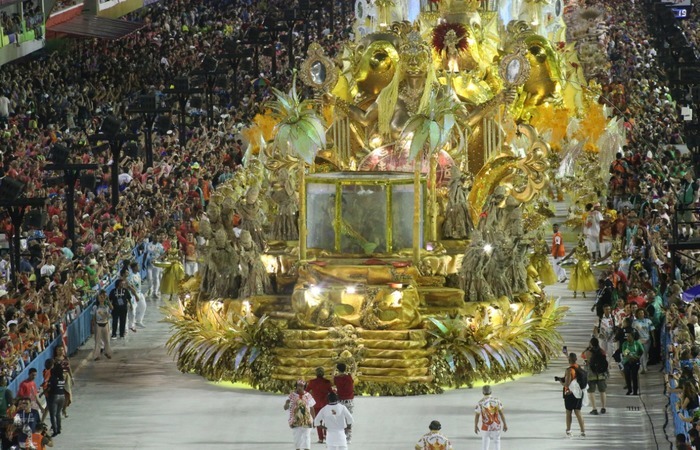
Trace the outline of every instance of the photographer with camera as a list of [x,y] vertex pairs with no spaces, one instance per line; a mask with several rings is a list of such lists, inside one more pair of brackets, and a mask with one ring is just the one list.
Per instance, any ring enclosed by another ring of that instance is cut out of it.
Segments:
[[566,437],[572,437],[571,429],[572,417],[572,412],[575,414],[581,431],[580,437],[585,438],[585,427],[581,411],[583,400],[583,389],[585,389],[587,384],[584,379],[586,375],[577,363],[577,356],[574,352],[568,354],[569,366],[565,372],[564,377],[554,377],[554,379],[562,384],[563,388],[563,395],[566,412]]

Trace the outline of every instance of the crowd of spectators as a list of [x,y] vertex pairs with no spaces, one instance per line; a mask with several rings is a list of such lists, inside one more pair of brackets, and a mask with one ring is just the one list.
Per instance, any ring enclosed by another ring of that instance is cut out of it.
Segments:
[[[186,244],[188,233],[196,234],[203,203],[216,185],[231,176],[241,162],[244,150],[237,130],[258,112],[261,104],[270,94],[268,85],[287,86],[291,80],[286,45],[275,45],[278,73],[273,75],[269,53],[261,53],[257,68],[252,60],[242,62],[236,72],[224,58],[219,58],[224,70],[223,82],[214,89],[214,127],[209,129],[189,113],[186,121],[187,145],[181,148],[177,125],[167,114],[154,138],[154,167],[145,169],[143,152],[127,155],[120,162],[120,200],[116,209],[110,208],[111,153],[102,145],[92,145],[88,137],[96,133],[107,114],[127,122],[126,108],[142,93],[151,92],[168,101],[164,92],[173,78],[185,75],[199,66],[205,56],[219,57],[234,41],[244,39],[248,29],[261,26],[268,11],[292,7],[296,4],[277,0],[260,4],[249,1],[220,0],[214,1],[164,1],[132,14],[131,19],[145,22],[143,30],[108,45],[98,40],[77,40],[67,49],[3,67],[0,77],[0,97],[9,100],[8,115],[0,114],[0,175],[25,183],[27,197],[48,197],[46,223],[29,224],[21,230],[23,242],[20,272],[16,284],[9,281],[9,259],[6,255],[0,264],[4,280],[0,294],[0,311],[6,320],[0,322],[0,362],[3,372],[10,380],[59,333],[62,326],[74,319],[93,297],[94,291],[105,286],[132,255],[132,249],[148,239],[169,245]],[[56,144],[70,148],[69,162],[98,164],[98,169],[81,176],[75,193],[76,241],[71,243],[67,234],[66,186],[59,181],[48,181],[59,175],[43,170]],[[333,53],[337,40],[346,35],[351,19],[337,17],[336,27],[326,26],[323,41]],[[294,31],[295,59],[303,55],[305,41],[298,25]],[[9,216],[0,219],[0,227],[9,237],[12,227]],[[280,42],[288,42],[282,33]],[[188,105],[188,113],[197,109]],[[143,135],[135,140],[142,144]]]
[[24,0],[22,3],[21,14],[18,4],[14,4],[0,9],[0,28],[2,28],[3,35],[8,36],[10,43],[14,43],[19,42],[19,37],[23,32],[33,30],[35,33],[35,39],[41,39],[43,36],[42,27],[44,23],[44,17],[42,11],[40,2],[33,0]]
[[[0,75],[0,88],[10,101],[10,113],[0,146],[2,154],[0,174],[26,183],[28,197],[49,197],[48,224],[25,230],[27,249],[22,261],[19,281],[0,290],[0,303],[4,303],[5,322],[0,322],[0,350],[6,375],[13,376],[56,335],[57,325],[75,317],[97,288],[143,239],[176,242],[195,229],[202,202],[187,202],[191,198],[201,198],[240,165],[243,149],[236,130],[259,110],[262,101],[270,96],[268,85],[286,86],[291,80],[286,44],[274,46],[279,73],[273,76],[270,59],[263,51],[256,69],[250,60],[237,71],[228,66],[224,84],[214,89],[215,126],[210,129],[195,120],[188,122],[186,148],[179,147],[178,127],[169,122],[154,141],[155,167],[146,170],[141,157],[133,155],[120,162],[122,191],[118,207],[112,211],[109,200],[110,153],[90,145],[88,137],[96,132],[107,114],[127,120],[126,108],[140,94],[151,91],[163,98],[171,80],[199,66],[205,56],[223,54],[252,28],[261,28],[268,11],[295,8],[295,3],[272,0],[262,4],[235,0],[195,1],[163,1],[135,13],[130,18],[144,21],[146,28],[108,46],[97,40],[76,41],[69,49],[5,67]],[[589,1],[605,11],[609,28],[605,42],[611,62],[609,77],[603,80],[605,97],[625,118],[630,142],[618,159],[625,171],[615,169],[606,203],[611,227],[625,244],[620,266],[609,273],[610,295],[630,303],[616,312],[622,319],[632,307],[647,312],[660,330],[665,314],[670,324],[676,325],[675,311],[684,307],[676,300],[684,273],[693,273],[692,261],[685,259],[671,265],[666,243],[671,231],[671,219],[688,183],[697,193],[697,186],[683,171],[688,165],[688,156],[680,154],[674,144],[682,144],[682,124],[664,72],[656,60],[656,44],[646,26],[641,5]],[[76,196],[78,227],[75,244],[67,240],[65,186],[45,186],[43,166],[56,143],[70,147],[73,161],[99,164],[92,184],[79,185]],[[322,42],[331,55],[338,49],[338,42],[349,34],[349,17],[347,22],[324,26]],[[299,26],[294,33],[295,59],[303,55],[304,37]],[[12,223],[6,217],[1,225],[8,234]],[[689,238],[693,227],[686,227]]]
[[[700,448],[699,378],[700,330],[698,308],[695,301],[682,293],[698,283],[697,251],[678,252],[673,260],[668,244],[697,239],[698,202],[697,157],[698,144],[694,139],[684,140],[684,132],[688,127],[680,113],[681,104],[692,106],[697,101],[690,95],[675,99],[673,93],[691,92],[675,85],[667,75],[672,68],[658,56],[665,44],[662,36],[653,36],[654,27],[645,20],[652,5],[637,2],[625,3],[588,0],[583,5],[605,10],[605,22],[609,27],[604,38],[610,62],[610,70],[602,79],[605,101],[624,119],[629,141],[610,166],[610,179],[607,196],[601,196],[602,214],[596,212],[598,208],[589,208],[588,216],[600,227],[600,243],[607,239],[619,242],[608,255],[614,264],[601,278],[597,304],[596,333],[601,345],[618,363],[625,376],[627,394],[640,393],[637,379],[650,363],[665,362],[667,375],[667,393],[671,394],[677,423],[692,422],[693,427],[679,427],[678,448]],[[643,354],[637,359],[634,350],[637,341],[642,344]],[[695,22],[689,22],[686,29],[695,30]],[[680,220],[674,230],[674,218]]]

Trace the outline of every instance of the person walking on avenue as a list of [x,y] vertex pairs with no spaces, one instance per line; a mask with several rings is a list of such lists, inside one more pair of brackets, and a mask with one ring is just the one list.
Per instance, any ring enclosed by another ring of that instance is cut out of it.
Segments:
[[109,321],[112,314],[112,306],[107,300],[106,291],[100,290],[97,296],[96,304],[93,307],[92,313],[95,326],[95,344],[93,354],[93,360],[99,360],[102,348],[104,348],[104,353],[107,358],[111,360],[110,331]]
[[52,429],[52,438],[61,433],[61,413],[66,399],[65,392],[65,388],[66,382],[63,368],[60,363],[56,362],[51,371],[51,375],[49,383],[49,390],[50,394],[49,409],[50,418]]
[[575,414],[581,431],[580,436],[585,438],[585,427],[583,418],[580,411],[582,406],[583,393],[582,391],[586,386],[580,387],[577,372],[581,369],[577,363],[577,355],[573,352],[568,355],[569,365],[566,370],[563,378],[555,377],[555,380],[560,382],[563,386],[563,395],[566,412],[566,437],[572,437],[571,429],[572,417],[572,412]]
[[353,420],[352,416],[348,410],[344,405],[340,404],[337,394],[330,392],[327,397],[327,405],[322,408],[316,415],[314,421],[314,425],[318,427],[322,427],[326,429],[326,441],[328,450],[347,450],[348,448],[345,430],[352,427]]
[[[475,410],[474,430],[477,435],[481,430],[482,442],[482,450],[488,450],[491,442],[494,442],[494,450],[500,450],[500,445],[501,431],[506,432],[508,428],[505,419],[502,402],[498,398],[492,397],[492,388],[488,385],[484,385],[482,389],[483,398],[477,404]],[[479,429],[479,420],[481,420],[481,429]]]
[[122,278],[118,279],[115,287],[111,292],[109,296],[112,306],[112,338],[116,340],[117,325],[119,329],[119,338],[123,339],[125,335],[128,309],[131,302],[131,294],[125,286],[126,281]]
[[[316,377],[308,382],[307,387],[307,391],[311,394],[315,401],[314,410],[317,416],[321,410],[328,404],[328,397],[332,390],[332,382],[324,377],[325,373],[324,369],[321,367],[315,368]],[[318,443],[323,443],[326,439],[326,428],[317,425]]]
[[656,347],[655,336],[654,332],[655,327],[651,319],[647,318],[645,309],[638,309],[635,314],[637,316],[633,319],[632,326],[638,333],[640,343],[644,349],[644,353],[640,360],[640,372],[643,374],[647,372],[647,366],[651,349]]
[[132,289],[132,293],[136,302],[134,310],[134,326],[141,328],[145,328],[143,321],[146,312],[147,306],[145,295],[142,292],[142,282],[140,274],[139,266],[137,262],[132,262],[130,265],[130,270],[127,279],[129,285]]
[[621,349],[622,360],[627,388],[626,395],[639,395],[639,377],[640,361],[644,353],[644,347],[639,341],[636,332],[630,332],[626,334],[626,339],[623,343]]
[[567,281],[567,275],[565,269],[561,267],[561,261],[566,256],[566,252],[562,236],[559,230],[559,224],[553,224],[553,233],[551,251],[555,273],[559,282],[563,282]]
[[599,317],[597,325],[594,326],[593,334],[599,339],[599,345],[604,351],[608,357],[612,356],[616,349],[615,332],[617,325],[615,317],[612,313],[611,306],[606,304],[603,308],[603,313],[601,317]]
[[600,347],[599,340],[594,337],[591,338],[589,347],[583,352],[583,357],[586,362],[589,369],[588,382],[588,394],[592,410],[590,414],[594,415],[598,415],[598,411],[596,407],[595,396],[596,389],[600,392],[601,404],[600,414],[606,414],[606,396],[608,372],[608,364],[606,352]]
[[448,438],[440,433],[441,425],[439,421],[433,420],[429,425],[429,432],[423,435],[415,445],[415,450],[430,450],[435,449],[454,450]]
[[148,253],[148,276],[149,285],[148,296],[158,298],[160,295],[160,282],[162,274],[162,269],[153,264],[153,262],[161,259],[165,252],[163,245],[158,240],[160,236],[153,236],[150,241],[147,247]]
[[[333,383],[335,386],[341,404],[343,404],[350,412],[352,415],[354,408],[354,381],[351,375],[346,373],[347,367],[345,363],[338,363],[336,367],[338,372],[334,377]],[[345,430],[348,444],[351,442],[352,434],[352,427]]]
[[290,427],[293,431],[295,450],[310,450],[311,446],[311,430],[313,426],[314,418],[314,412],[313,407],[315,402],[311,394],[305,391],[305,382],[302,380],[298,380],[296,386],[296,390],[291,392],[284,405],[284,410],[289,410],[289,416],[288,421]]

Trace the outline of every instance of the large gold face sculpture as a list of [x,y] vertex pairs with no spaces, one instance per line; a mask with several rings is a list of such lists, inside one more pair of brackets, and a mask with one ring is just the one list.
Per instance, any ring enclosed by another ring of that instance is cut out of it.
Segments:
[[353,73],[359,93],[364,97],[376,97],[383,88],[387,86],[392,79],[398,66],[399,56],[396,45],[396,36],[388,33],[376,33],[366,37],[360,42],[355,50],[355,61]]
[[432,61],[430,48],[417,31],[411,31],[407,36],[400,48],[400,52],[402,56],[403,67],[407,76],[418,76],[426,74],[428,71],[429,65]]

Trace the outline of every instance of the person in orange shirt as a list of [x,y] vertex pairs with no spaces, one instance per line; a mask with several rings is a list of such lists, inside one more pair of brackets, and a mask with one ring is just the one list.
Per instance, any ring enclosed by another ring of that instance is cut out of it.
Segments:
[[557,278],[559,282],[565,282],[568,278],[565,269],[560,266],[561,262],[566,253],[562,235],[559,231],[559,224],[553,224],[553,232],[551,252],[553,260],[553,265]]

